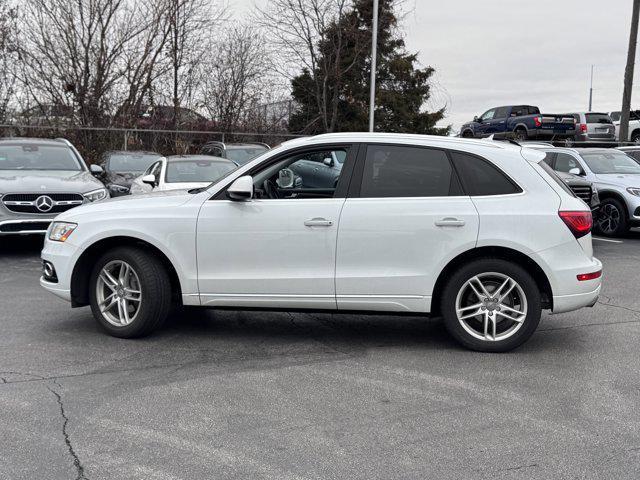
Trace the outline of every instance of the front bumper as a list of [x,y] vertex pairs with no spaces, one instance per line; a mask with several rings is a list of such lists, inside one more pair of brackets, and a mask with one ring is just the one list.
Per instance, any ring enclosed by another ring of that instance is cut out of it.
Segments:
[[71,302],[71,296],[69,288],[60,288],[59,284],[50,282],[44,279],[44,277],[40,277],[40,284],[44,289],[57,296],[67,301]]
[[22,217],[0,218],[0,235],[15,235],[38,234],[45,234],[49,226],[55,217],[55,215],[48,217],[26,218]]
[[43,277],[40,278],[40,284],[44,289],[57,296],[67,301],[71,301],[71,280],[73,269],[78,258],[82,252],[73,242],[71,238],[64,242],[56,242],[45,239],[44,245],[41,254],[42,260],[51,263],[56,272],[57,282],[49,281]]

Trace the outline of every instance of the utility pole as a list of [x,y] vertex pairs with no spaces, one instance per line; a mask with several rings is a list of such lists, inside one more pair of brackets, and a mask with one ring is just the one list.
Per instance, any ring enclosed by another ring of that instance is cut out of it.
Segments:
[[370,81],[369,130],[370,132],[374,132],[375,93],[377,62],[377,44],[378,22],[378,0],[373,0],[372,36],[371,70]]
[[591,78],[590,83],[589,102],[588,111],[591,112],[592,110],[593,89],[593,79],[594,65],[591,65]]
[[638,30],[638,25],[640,10],[640,0],[633,0],[633,7],[629,43],[627,61],[625,71],[623,97],[621,115],[619,141],[624,142],[628,141],[629,117],[630,117],[631,101],[635,61]]

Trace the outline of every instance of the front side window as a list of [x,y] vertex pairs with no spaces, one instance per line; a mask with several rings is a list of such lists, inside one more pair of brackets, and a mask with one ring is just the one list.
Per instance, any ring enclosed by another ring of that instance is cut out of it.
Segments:
[[496,109],[493,109],[486,112],[481,116],[481,120],[483,121],[487,121],[492,119],[494,118],[495,110]]
[[4,145],[0,146],[0,170],[44,170],[67,171],[78,171],[82,170],[81,164],[71,149],[65,146],[47,146],[32,144],[28,145]]
[[640,174],[640,165],[634,160],[622,152],[612,152],[584,153],[581,156],[594,174]]
[[557,153],[555,165],[555,170],[562,172],[569,173],[573,169],[578,169],[582,172],[584,172],[578,160],[572,156],[568,154],[564,153]]
[[294,154],[282,159],[253,175],[254,180],[255,196],[259,199],[293,199],[316,198],[333,198],[342,174],[342,163],[335,160],[340,158],[344,159],[347,155],[347,148],[344,149],[326,149]]
[[432,149],[416,147],[384,145],[368,145],[367,150],[360,192],[360,197],[378,198],[383,197],[438,197],[461,194],[460,187],[448,157],[444,151]]
[[493,118],[495,119],[499,119],[506,118],[509,110],[509,107],[501,107],[497,109],[496,108]]
[[451,152],[452,158],[457,171],[459,174],[466,192],[472,196],[502,195],[520,193],[522,190],[515,184],[500,170],[488,161],[475,156],[460,152]]

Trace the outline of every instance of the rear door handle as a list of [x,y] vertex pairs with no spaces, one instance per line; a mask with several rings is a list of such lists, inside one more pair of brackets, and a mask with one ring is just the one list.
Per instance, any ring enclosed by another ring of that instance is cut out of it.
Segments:
[[435,225],[441,227],[461,227],[465,225],[465,221],[454,218],[448,217],[441,220],[435,222]]
[[333,225],[333,222],[324,218],[317,217],[312,219],[304,221],[304,225],[310,227],[317,226],[321,226],[328,227]]

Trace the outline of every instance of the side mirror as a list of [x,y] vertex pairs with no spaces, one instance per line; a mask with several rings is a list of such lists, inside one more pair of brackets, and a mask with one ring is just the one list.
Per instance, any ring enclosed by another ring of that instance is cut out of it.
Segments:
[[88,168],[90,168],[90,172],[94,175],[100,175],[104,173],[104,169],[101,166],[93,164]]
[[334,163],[333,159],[329,157],[323,159],[323,164],[329,167],[333,167]]
[[232,184],[231,184],[226,193],[228,198],[235,201],[248,201],[253,197],[253,193],[254,189],[252,176],[248,175],[237,178]]
[[581,173],[582,173],[580,169],[576,167],[569,169],[568,173],[575,175],[581,175]]
[[473,121],[477,123],[482,123],[482,119],[480,117],[476,116],[475,115]]
[[156,186],[156,179],[155,175],[151,174],[150,174],[143,176],[141,180],[144,184],[147,184],[153,187]]

